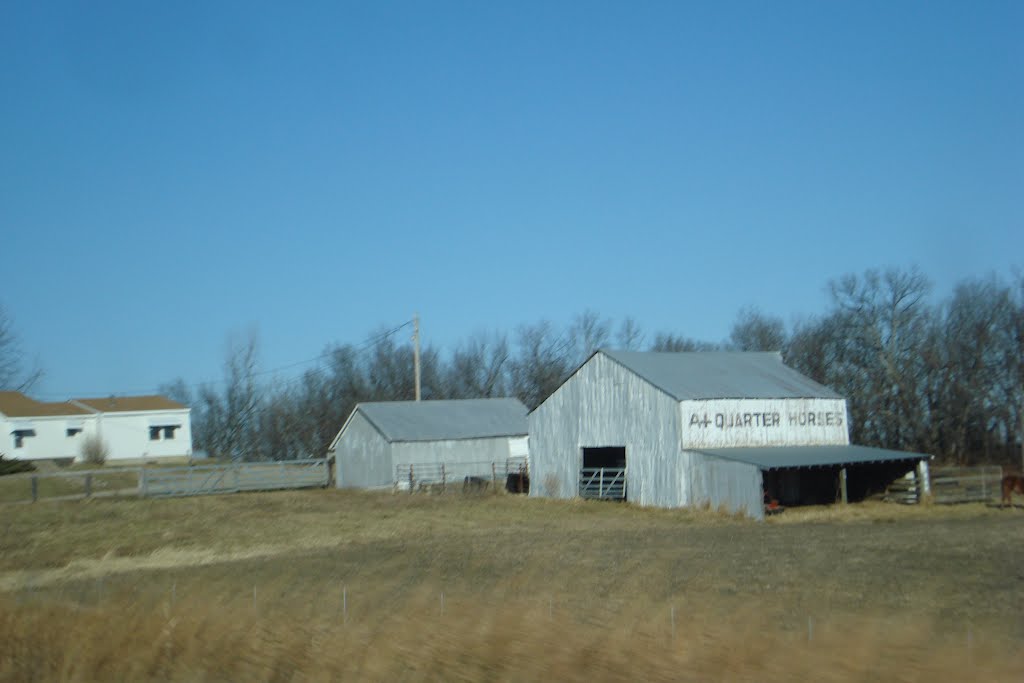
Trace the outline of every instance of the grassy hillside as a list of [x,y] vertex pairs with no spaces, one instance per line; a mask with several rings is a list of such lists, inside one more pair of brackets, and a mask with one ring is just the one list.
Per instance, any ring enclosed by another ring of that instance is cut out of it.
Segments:
[[1024,638],[1024,513],[981,506],[910,508],[886,505],[792,511],[760,524],[720,515],[645,509],[613,504],[532,500],[509,496],[447,497],[311,491],[167,500],[115,500],[3,506],[0,538],[0,680],[199,680],[752,680],[1020,680],[1014,653]]

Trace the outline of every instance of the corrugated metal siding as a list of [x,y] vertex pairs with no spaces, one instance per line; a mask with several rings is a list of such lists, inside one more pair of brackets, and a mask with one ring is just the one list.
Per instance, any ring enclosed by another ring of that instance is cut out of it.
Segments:
[[531,495],[570,498],[576,495],[583,447],[626,446],[628,497],[630,501],[643,505],[674,507],[683,504],[680,492],[678,402],[643,379],[602,354],[596,354],[530,415]]
[[391,452],[391,446],[377,430],[360,412],[356,411],[351,417],[343,432],[335,445],[336,471],[336,487],[361,488],[381,487],[392,485],[394,476]]
[[469,439],[423,442],[401,442],[392,444],[392,458],[394,465],[423,464],[442,464],[455,466],[467,463],[495,463],[502,466],[510,456],[509,437],[496,437],[498,438]]
[[757,466],[738,462],[725,460],[690,451],[681,453],[681,460],[683,464],[680,485],[687,490],[687,504],[696,507],[708,506],[712,510],[724,509],[729,512],[744,514],[756,520],[762,520],[764,515],[762,474]]
[[840,399],[809,398],[805,399],[737,399],[689,400],[680,402],[682,449],[697,449],[772,446],[849,445],[846,400]]

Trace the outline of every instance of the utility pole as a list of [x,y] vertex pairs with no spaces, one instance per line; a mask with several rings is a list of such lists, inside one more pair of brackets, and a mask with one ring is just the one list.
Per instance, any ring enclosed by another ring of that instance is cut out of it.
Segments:
[[415,399],[418,403],[421,399],[421,383],[420,360],[420,343],[419,320],[418,313],[414,315],[414,332],[413,336],[414,348],[414,363],[415,385]]

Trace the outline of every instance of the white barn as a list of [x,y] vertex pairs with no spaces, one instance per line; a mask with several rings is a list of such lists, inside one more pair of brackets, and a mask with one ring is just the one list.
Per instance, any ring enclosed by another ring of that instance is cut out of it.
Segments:
[[491,464],[504,464],[509,460],[528,456],[528,424],[526,407],[515,398],[380,402],[361,403],[356,406],[329,447],[328,456],[334,458],[337,487],[376,488],[394,486],[397,482],[397,469],[410,467],[429,471],[445,465],[453,477],[472,475],[491,476]]
[[878,480],[901,475],[929,456],[849,445],[847,403],[841,396],[784,365],[779,353],[702,352],[692,353],[629,352],[601,350],[596,352],[530,415],[531,495],[567,498],[574,496],[624,498],[641,505],[668,507],[711,506],[763,518],[765,495],[787,504],[834,501],[848,486],[855,495],[866,491]]
[[192,440],[189,408],[162,396],[142,396],[74,399],[66,402],[38,402],[19,392],[0,392],[0,434],[6,440],[0,443],[0,452],[13,459],[70,461],[82,459],[82,445],[88,437],[99,437],[108,450],[107,460],[125,464],[153,460],[189,459],[192,454]]

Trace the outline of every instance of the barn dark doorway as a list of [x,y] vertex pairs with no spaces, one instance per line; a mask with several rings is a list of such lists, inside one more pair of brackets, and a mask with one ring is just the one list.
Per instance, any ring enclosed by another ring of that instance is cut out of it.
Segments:
[[580,471],[579,490],[580,497],[588,499],[627,500],[626,481],[626,448],[621,446],[614,447],[590,447],[582,448],[582,467]]
[[[820,467],[771,469],[763,472],[763,479],[766,501],[774,500],[786,507],[805,505],[829,505],[841,500],[840,481],[841,464]],[[914,469],[916,460],[872,463],[852,463],[847,466],[847,498],[849,502],[858,502],[883,493],[889,483]]]
[[626,451],[625,447],[597,447],[595,448],[583,448],[583,468],[626,468]]

